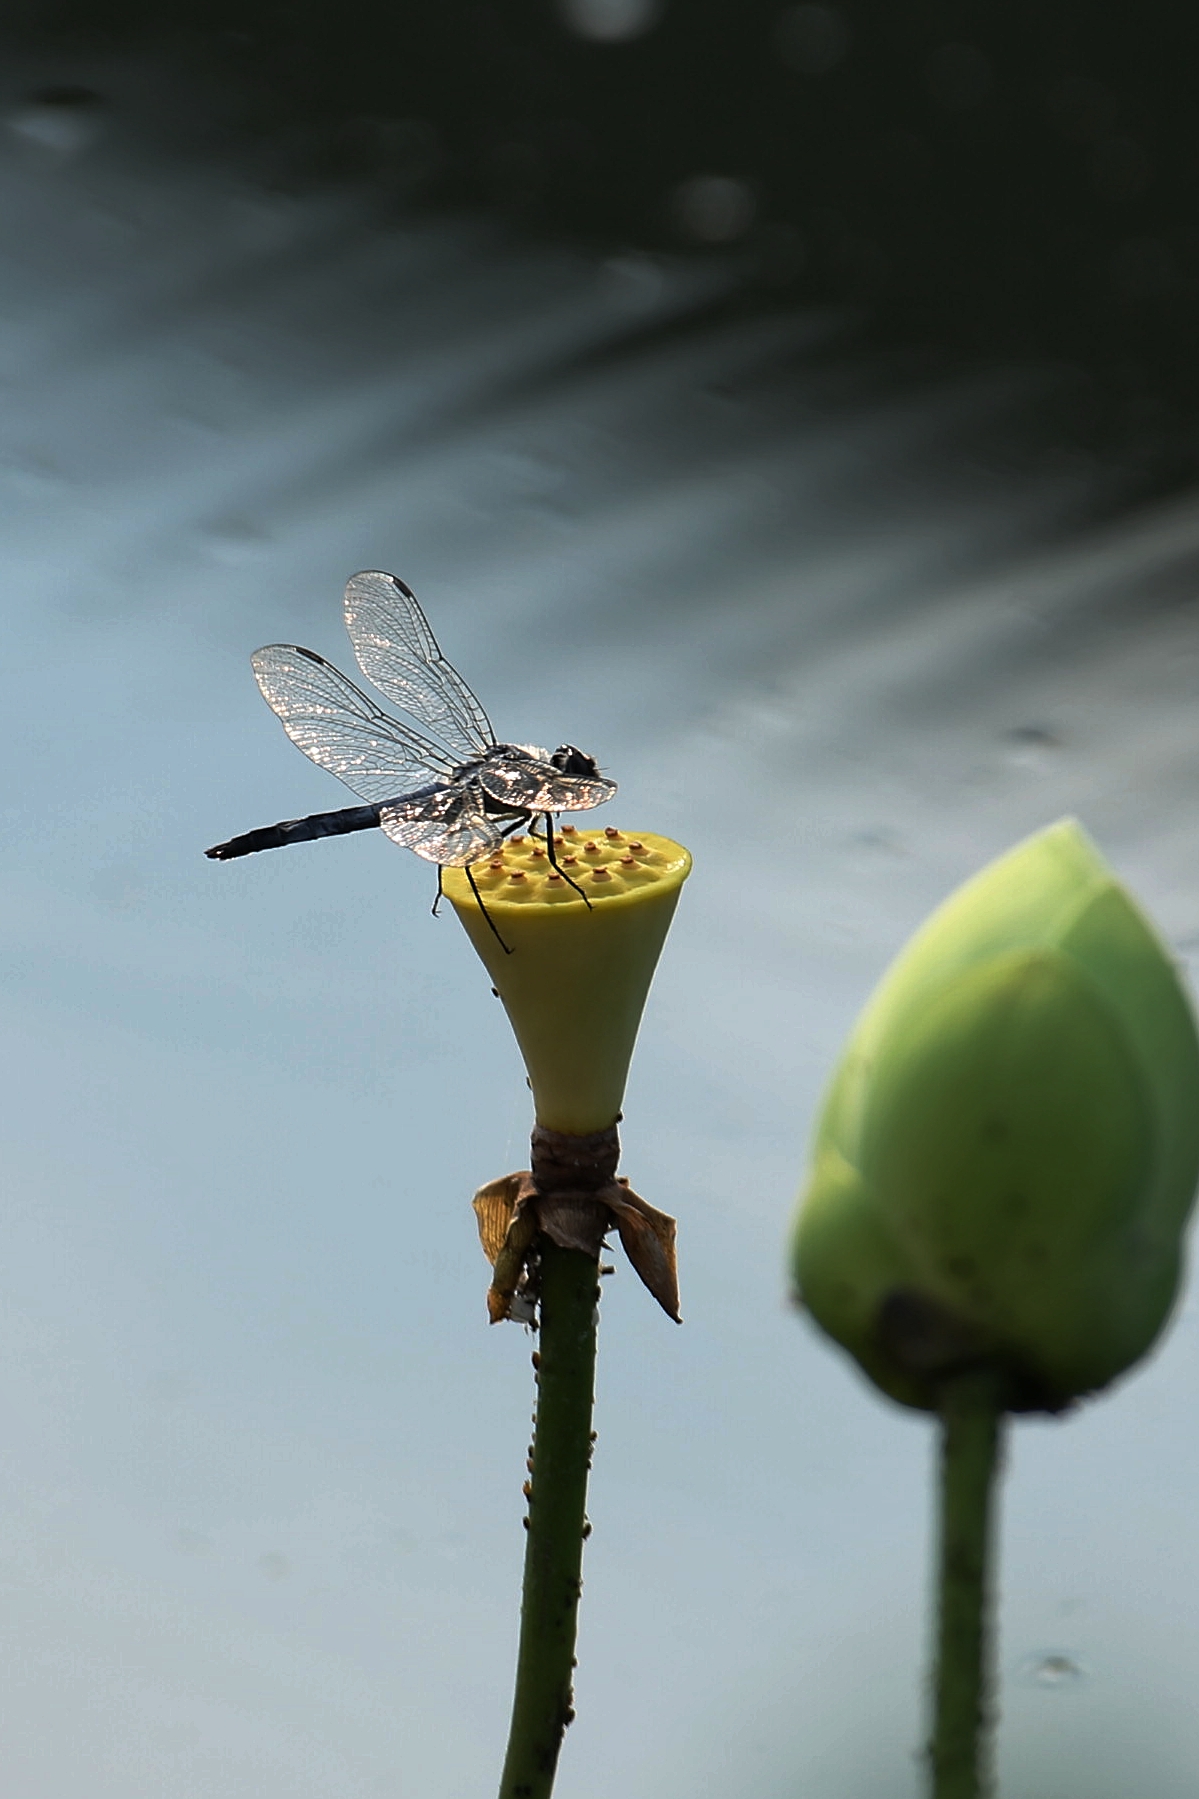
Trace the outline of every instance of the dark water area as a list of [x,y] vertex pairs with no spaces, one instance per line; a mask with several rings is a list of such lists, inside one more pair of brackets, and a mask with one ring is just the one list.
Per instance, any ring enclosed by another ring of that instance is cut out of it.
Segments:
[[404,210],[483,209],[546,241],[732,257],[737,305],[751,311],[786,303],[849,306],[870,340],[997,359],[1051,357],[1080,370],[1066,435],[1083,447],[1114,449],[1137,464],[1141,486],[1162,487],[1194,473],[1199,374],[1193,321],[1199,292],[1199,130],[1192,98],[1199,32],[1193,10],[1169,0],[1144,5],[871,3],[777,5],[776,0],[552,0],[393,5],[361,0],[339,4],[160,7],[133,0],[124,5],[33,8],[25,42],[121,57],[149,45],[181,66],[200,70],[275,179],[346,179]]
[[[613,823],[678,836],[697,858],[647,1011],[621,1128],[633,1186],[681,1219],[684,1330],[661,1324],[622,1274],[608,1282],[578,1712],[561,1770],[562,1799],[709,1793],[918,1794],[929,1442],[923,1423],[878,1402],[786,1305],[781,1245],[813,1114],[836,1049],[890,956],[949,888],[1028,831],[1075,812],[1145,903],[1188,979],[1199,969],[1199,501],[1194,491],[1193,30],[1181,9],[661,5],[641,0],[389,8],[44,7],[9,15],[0,83],[0,548],[7,670],[0,919],[6,1216],[0,1367],[8,1446],[0,1530],[10,1662],[23,1683],[5,1729],[9,1787],[50,1798],[459,1799],[494,1783],[504,1731],[517,1596],[529,1344],[488,1326],[468,1195],[527,1152],[527,1091],[507,1030],[453,919],[431,920],[429,869],[373,832],[216,866],[207,844],[350,798],[288,744],[254,688],[248,652],[282,638],[348,664],[339,595],[352,570],[382,566],[407,578],[504,737],[584,744],[620,784]],[[1191,1799],[1196,1768],[1195,1304],[1189,1297],[1148,1367],[1072,1419],[1017,1428],[1004,1515],[1001,1788],[1012,1799]]]

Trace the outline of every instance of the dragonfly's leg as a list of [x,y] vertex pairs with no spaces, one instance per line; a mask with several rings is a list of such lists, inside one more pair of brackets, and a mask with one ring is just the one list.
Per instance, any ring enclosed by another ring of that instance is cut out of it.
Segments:
[[552,815],[548,812],[544,814],[547,855],[553,869],[562,878],[580,895],[588,909],[592,909],[590,901],[581,886],[561,868],[556,857],[554,843]]
[[523,827],[527,826],[531,827],[531,815],[527,812],[521,812],[506,825],[500,833],[501,838],[505,839],[511,836]]
[[443,897],[442,870],[441,864],[437,866],[437,885],[436,896],[431,909],[432,916],[437,917],[440,904]]
[[467,864],[464,869],[468,883],[484,918],[488,926],[506,954],[513,953],[510,946],[506,945],[495,924],[487,910],[474,878],[471,866]]

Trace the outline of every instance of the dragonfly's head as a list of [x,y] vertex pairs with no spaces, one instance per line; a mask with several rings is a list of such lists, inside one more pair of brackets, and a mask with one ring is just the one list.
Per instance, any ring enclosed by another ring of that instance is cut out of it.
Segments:
[[550,758],[552,765],[560,772],[568,776],[588,778],[598,778],[599,769],[595,758],[572,745],[566,744],[558,747]]

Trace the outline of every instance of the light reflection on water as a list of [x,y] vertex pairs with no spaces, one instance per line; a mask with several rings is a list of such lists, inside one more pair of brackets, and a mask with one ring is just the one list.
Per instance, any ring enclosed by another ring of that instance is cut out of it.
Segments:
[[[736,267],[537,250],[474,222],[385,225],[354,192],[272,193],[188,143],[195,116],[152,136],[132,90],[68,139],[16,107],[0,158],[0,206],[11,263],[0,322],[10,675],[4,808],[11,1177],[2,1373],[9,1416],[8,1613],[29,1682],[11,1753],[39,1794],[358,1795],[485,1790],[502,1743],[517,1577],[528,1346],[482,1325],[484,1274],[465,1201],[480,1180],[523,1159],[525,1088],[500,1019],[450,920],[430,922],[427,871],[381,842],[349,841],[214,869],[202,847],[253,824],[341,803],[341,791],[293,754],[255,694],[247,652],[274,637],[341,654],[338,594],[352,569],[392,566],[415,585],[463,673],[533,740],[592,743],[622,786],[613,822],[679,835],[697,859],[635,1067],[624,1140],[634,1184],[681,1217],[686,1330],[670,1338],[625,1281],[609,1283],[579,1713],[563,1762],[563,1799],[723,1790],[916,1793],[928,1440],[920,1423],[885,1411],[784,1307],[779,1242],[819,1084],[854,1010],[903,936],[950,885],[1015,836],[1078,810],[1186,957],[1195,940],[1199,509],[1189,496],[1127,521],[1086,524],[1119,480],[1051,440],[1062,370],[917,373],[837,351],[839,320],[721,313]],[[1177,1342],[1130,1388],[1064,1424],[1019,1427],[1006,1501],[1003,1631],[1018,1660],[1064,1586],[1093,1594],[1078,1703],[1047,1718],[1022,1680],[1004,1698],[1010,1792],[1052,1766],[1055,1799],[1129,1791],[1190,1792],[1199,1743],[1186,1670],[1194,1664],[1194,1363]]]

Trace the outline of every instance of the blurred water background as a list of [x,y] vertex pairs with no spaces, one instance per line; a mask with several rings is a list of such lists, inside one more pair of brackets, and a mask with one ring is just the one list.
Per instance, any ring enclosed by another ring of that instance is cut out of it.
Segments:
[[[780,1245],[823,1077],[859,1005],[904,937],[951,886],[1028,830],[1076,811],[1191,967],[1199,956],[1199,509],[1194,484],[1192,33],[1180,9],[777,7],[564,0],[561,7],[186,9],[163,20],[133,3],[100,16],[79,8],[14,14],[0,78],[0,368],[5,597],[3,1467],[0,1482],[5,1790],[17,1799],[463,1799],[498,1778],[515,1641],[530,1340],[487,1327],[470,1192],[525,1159],[529,1109],[509,1032],[454,919],[430,920],[431,871],[373,833],[216,867],[200,852],[236,831],[349,801],[291,748],[256,694],[247,653],[281,637],[348,663],[338,604],[349,572],[377,565],[404,575],[504,736],[590,747],[622,785],[611,822],[677,835],[697,859],[649,1008],[626,1105],[624,1169],[647,1198],[680,1216],[685,1328],[671,1328],[622,1266],[606,1288],[578,1704],[559,1776],[562,1799],[918,1794],[931,1432],[877,1399],[787,1306]],[[1183,1799],[1199,1775],[1197,1337],[1189,1305],[1149,1367],[1070,1421],[1016,1426],[1002,1530],[1002,1790],[1006,1799]]]

